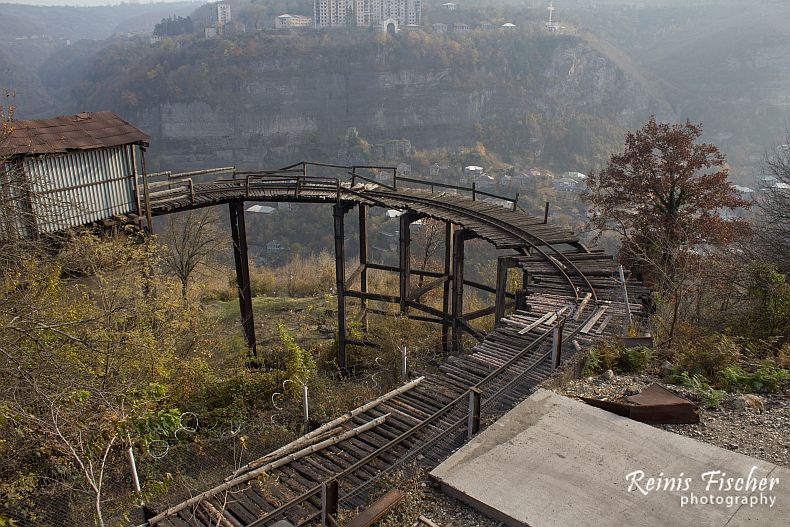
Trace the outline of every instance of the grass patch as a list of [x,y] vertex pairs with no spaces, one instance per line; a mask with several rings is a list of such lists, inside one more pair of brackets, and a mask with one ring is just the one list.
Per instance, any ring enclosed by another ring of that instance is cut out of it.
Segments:
[[627,348],[618,341],[613,339],[601,342],[587,352],[581,375],[587,376],[598,375],[610,369],[622,373],[639,373],[644,371],[650,366],[652,359],[652,350],[643,346]]
[[701,406],[706,409],[715,409],[720,407],[726,395],[726,391],[714,389],[703,375],[699,374],[691,374],[685,372],[668,377],[668,382],[689,388],[695,393],[699,400]]

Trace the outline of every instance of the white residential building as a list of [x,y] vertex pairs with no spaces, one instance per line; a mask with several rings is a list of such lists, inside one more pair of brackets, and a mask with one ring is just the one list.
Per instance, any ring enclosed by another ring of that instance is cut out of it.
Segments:
[[315,27],[333,27],[353,25],[360,27],[380,26],[382,22],[388,19],[394,19],[399,26],[421,25],[421,6],[422,0],[314,0],[315,22]]
[[224,3],[217,3],[216,5],[217,29],[220,31],[227,24],[231,21],[231,5]]
[[312,27],[313,23],[313,19],[309,17],[298,15],[283,14],[275,18],[275,29],[286,29]]
[[348,26],[348,21],[347,17],[350,13],[351,2],[348,0],[314,0],[314,22],[316,27],[329,27]]

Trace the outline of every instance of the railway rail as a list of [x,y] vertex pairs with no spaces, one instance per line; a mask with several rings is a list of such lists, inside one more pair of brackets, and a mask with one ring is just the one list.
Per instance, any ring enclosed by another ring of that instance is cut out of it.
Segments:
[[[572,233],[521,211],[513,199],[509,208],[476,199],[479,195],[493,199],[502,198],[470,189],[434,184],[430,191],[404,187],[393,168],[392,184],[379,183],[358,173],[363,167],[319,166],[347,171],[347,178],[306,176],[307,162],[278,171],[249,173],[233,172],[233,178],[196,184],[191,175],[154,183],[146,195],[146,207],[155,215],[237,201],[281,201],[327,203],[342,206],[387,207],[448,222],[492,243],[497,249],[512,251],[505,264],[523,269],[530,282],[526,303],[505,316],[498,305],[496,326],[468,353],[449,357],[435,374],[421,377],[238,470],[216,486],[162,511],[146,523],[151,526],[219,525],[225,527],[266,526],[285,518],[295,525],[324,524],[336,504],[346,507],[360,506],[380,489],[382,481],[398,470],[417,466],[434,467],[478,429],[481,417],[488,419],[503,414],[525,397],[564,360],[595,340],[620,333],[624,323],[641,310],[639,284],[615,280],[612,258],[601,252],[588,250]],[[504,299],[505,290],[497,284],[496,294]],[[472,191],[469,198],[449,191]]]

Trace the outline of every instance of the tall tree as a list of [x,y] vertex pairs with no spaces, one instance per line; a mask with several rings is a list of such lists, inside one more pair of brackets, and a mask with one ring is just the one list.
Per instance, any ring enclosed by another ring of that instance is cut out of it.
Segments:
[[163,257],[163,264],[168,271],[179,279],[182,285],[182,296],[186,299],[190,281],[199,267],[209,264],[223,246],[223,238],[216,226],[219,220],[215,213],[206,208],[202,211],[190,211],[181,217],[172,216],[168,218],[165,236],[165,241],[168,247]]
[[650,280],[660,280],[660,275],[671,271],[678,247],[693,250],[706,245],[720,246],[729,242],[745,227],[745,223],[732,217],[726,210],[748,206],[730,182],[724,156],[715,145],[697,142],[703,130],[701,126],[690,122],[675,124],[658,123],[653,116],[640,131],[626,133],[625,151],[612,155],[605,169],[589,177],[587,197],[592,225],[599,230],[613,230],[619,233],[623,242],[621,257]]
[[652,116],[642,129],[626,134],[624,152],[612,154],[605,169],[590,176],[586,195],[592,226],[600,231],[615,231],[621,238],[620,260],[646,280],[656,294],[658,316],[654,318],[664,344],[671,348],[677,325],[695,300],[688,296],[705,265],[706,255],[726,249],[731,242],[747,231],[746,222],[737,218],[732,209],[749,206],[729,181],[725,158],[715,145],[698,142],[702,130],[701,126],[690,122],[674,124],[659,123]]
[[790,239],[790,132],[786,139],[787,144],[783,145],[777,149],[777,153],[766,160],[766,172],[774,177],[775,181],[768,183],[767,188],[761,189],[761,195],[758,204],[761,215],[760,228],[758,232],[758,239],[767,258],[776,264],[780,271],[786,274],[790,272],[790,247],[788,243]]

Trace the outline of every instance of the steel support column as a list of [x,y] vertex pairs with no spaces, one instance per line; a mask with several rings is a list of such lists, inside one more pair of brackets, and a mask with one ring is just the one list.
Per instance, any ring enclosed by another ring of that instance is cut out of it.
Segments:
[[452,264],[454,233],[455,227],[450,221],[446,222],[445,235],[444,262],[444,275],[449,278],[443,285],[443,313],[444,313],[442,325],[442,348],[445,352],[450,350],[450,329],[452,326],[452,320],[450,312],[451,303],[450,298],[452,279]]
[[501,319],[505,317],[505,311],[506,295],[508,279],[508,271],[513,265],[512,259],[505,257],[499,257],[497,261],[496,294],[495,292],[495,314],[494,327],[498,327],[501,323]]
[[551,369],[553,372],[561,364],[561,358],[563,339],[563,333],[565,318],[563,317],[559,317],[553,330],[552,339]]
[[516,292],[515,299],[515,309],[521,311],[526,311],[530,309],[527,302],[528,294],[529,274],[527,269],[522,269],[522,286],[520,290]]
[[399,296],[400,300],[400,314],[408,314],[408,305],[409,295],[411,288],[411,244],[410,225],[415,219],[414,213],[409,212],[404,212],[400,217],[399,242],[399,256],[400,286]]
[[461,350],[463,327],[463,308],[464,278],[464,248],[467,237],[467,230],[459,229],[453,234],[453,253],[452,310],[453,334],[452,351],[457,352]]
[[472,387],[469,391],[469,406],[467,424],[467,439],[470,440],[479,432],[481,417],[481,392],[478,388]]
[[230,221],[236,272],[236,277],[242,325],[246,343],[253,358],[257,357],[256,340],[249,269],[247,241],[243,201],[234,201],[229,204]]
[[338,343],[337,358],[338,366],[344,373],[347,367],[346,344],[345,286],[345,250],[344,217],[347,210],[345,206],[338,204],[333,207],[335,246],[336,280],[337,296],[338,310],[337,308],[338,322]]
[[[359,204],[359,263],[362,269],[360,275],[360,290],[363,294],[368,292],[368,272],[367,268],[368,260],[368,231],[367,227],[368,211],[367,205]],[[367,303],[367,299],[361,298],[361,308],[363,325],[365,330],[368,330]]]

